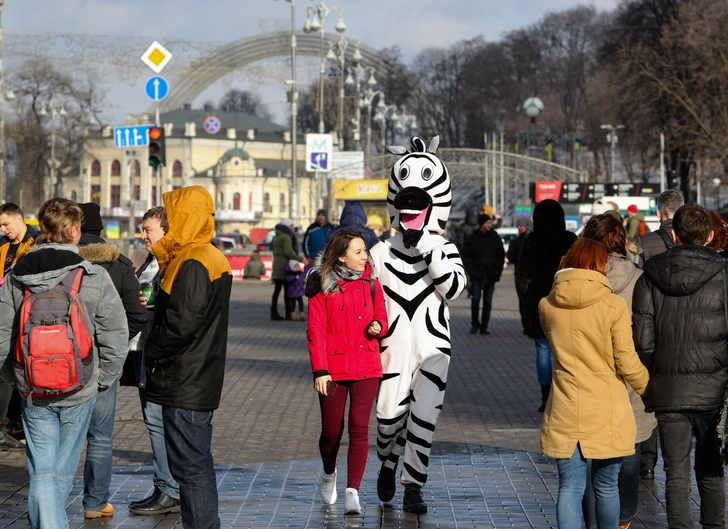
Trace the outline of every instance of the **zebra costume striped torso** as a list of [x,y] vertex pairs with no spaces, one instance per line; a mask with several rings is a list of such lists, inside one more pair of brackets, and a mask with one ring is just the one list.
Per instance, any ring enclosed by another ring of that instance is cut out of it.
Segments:
[[404,155],[394,166],[389,182],[388,207],[392,226],[401,232],[374,247],[370,253],[385,293],[389,330],[381,341],[383,376],[377,404],[378,456],[387,467],[395,468],[404,450],[401,483],[424,485],[427,479],[429,455],[436,423],[444,398],[451,349],[448,301],[458,297],[466,285],[466,276],[457,248],[442,236],[449,214],[451,203],[451,186],[447,169],[435,155],[438,139],[434,138],[428,149],[419,137],[412,139],[412,152],[408,153],[401,147],[389,148],[390,152]]

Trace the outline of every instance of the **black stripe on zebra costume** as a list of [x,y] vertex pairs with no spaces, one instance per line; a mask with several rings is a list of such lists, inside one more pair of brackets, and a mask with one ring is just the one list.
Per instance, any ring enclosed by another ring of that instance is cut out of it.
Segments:
[[451,206],[451,184],[447,168],[435,154],[440,137],[434,137],[428,149],[422,138],[412,137],[410,153],[403,147],[389,147],[388,152],[402,156],[395,164],[389,179],[387,203],[391,224],[399,233],[374,247],[371,252],[386,297],[389,331],[381,341],[383,375],[377,403],[378,455],[383,464],[394,470],[404,451],[401,484],[424,485],[427,479],[429,458],[436,422],[443,405],[451,349],[448,306],[447,301],[458,297],[466,285],[466,275],[457,248],[443,237]]

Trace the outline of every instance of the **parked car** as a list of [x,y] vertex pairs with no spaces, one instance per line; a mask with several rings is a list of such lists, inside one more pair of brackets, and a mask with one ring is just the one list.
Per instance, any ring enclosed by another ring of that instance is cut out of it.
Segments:
[[518,236],[518,231],[517,227],[502,227],[496,230],[498,234],[502,239],[504,247],[505,252],[507,253],[509,248],[510,242]]
[[217,247],[221,252],[226,253],[236,249],[237,245],[235,239],[228,237],[217,237],[217,236],[212,239],[213,246]]
[[258,244],[256,248],[260,251],[272,251],[272,247],[273,239],[275,236],[275,229],[271,229],[268,233],[264,241]]
[[236,248],[241,249],[252,244],[249,236],[238,232],[232,232],[230,233],[220,233],[216,234],[216,237],[232,238],[235,242]]

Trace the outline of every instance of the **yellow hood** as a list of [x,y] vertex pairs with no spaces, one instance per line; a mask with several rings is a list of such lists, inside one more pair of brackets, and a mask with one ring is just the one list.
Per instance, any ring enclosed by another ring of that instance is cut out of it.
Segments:
[[613,290],[607,277],[597,271],[581,269],[565,269],[557,272],[554,284],[548,298],[550,303],[557,307],[568,309],[580,309],[594,304],[612,294]]
[[152,251],[159,263],[160,271],[165,280],[164,290],[170,289],[177,271],[181,262],[167,270],[171,262],[184,250],[202,246],[210,246],[213,238],[215,228],[213,199],[207,190],[200,186],[190,186],[163,194],[163,201],[168,221],[168,233],[152,247]]

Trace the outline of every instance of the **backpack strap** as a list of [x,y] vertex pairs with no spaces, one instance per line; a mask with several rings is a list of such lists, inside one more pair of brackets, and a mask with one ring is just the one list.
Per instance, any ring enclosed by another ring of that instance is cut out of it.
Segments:
[[660,228],[654,233],[657,233],[663,241],[667,249],[674,248],[675,244],[672,238],[668,232],[662,228]]
[[83,276],[84,268],[80,267],[68,272],[67,274],[61,282],[61,284],[69,289],[72,295],[77,295],[80,289],[81,281]]

